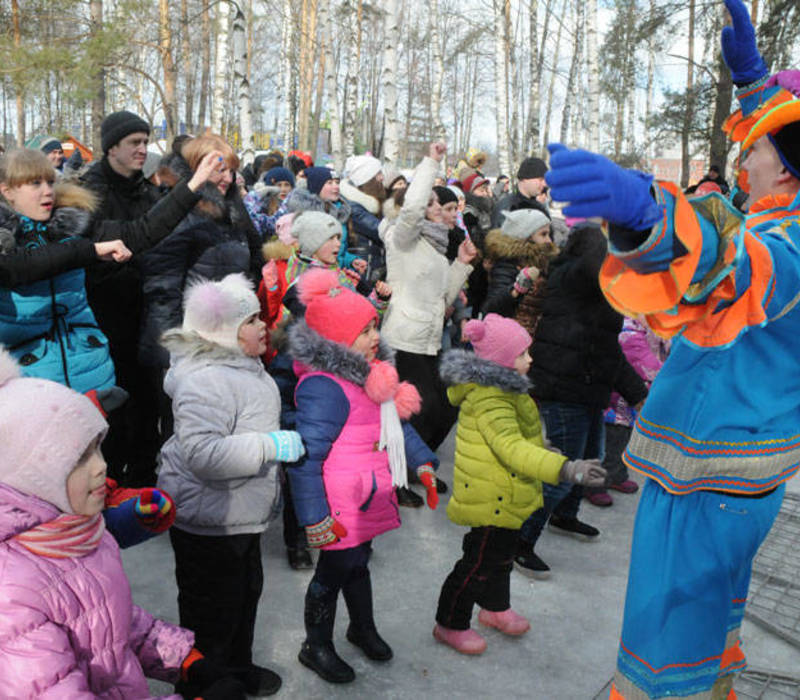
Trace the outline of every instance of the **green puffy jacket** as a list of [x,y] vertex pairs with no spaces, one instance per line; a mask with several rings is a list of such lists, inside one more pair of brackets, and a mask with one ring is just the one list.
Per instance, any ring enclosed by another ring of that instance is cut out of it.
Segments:
[[531,513],[543,505],[541,481],[556,484],[566,457],[544,448],[541,425],[537,407],[526,391],[529,381],[512,370],[484,360],[462,350],[453,350],[444,355],[441,372],[444,380],[452,385],[447,392],[452,404],[460,407],[456,437],[454,488],[447,509],[448,517],[455,523],[472,527],[489,526],[518,529]]

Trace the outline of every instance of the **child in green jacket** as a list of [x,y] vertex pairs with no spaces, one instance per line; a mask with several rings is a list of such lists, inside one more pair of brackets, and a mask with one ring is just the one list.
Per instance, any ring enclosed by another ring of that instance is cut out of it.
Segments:
[[486,640],[470,628],[473,605],[480,605],[479,622],[513,636],[523,635],[530,627],[528,620],[511,609],[509,582],[520,526],[533,511],[543,506],[541,479],[554,484],[565,481],[592,486],[604,485],[605,473],[597,460],[570,460],[546,446],[536,405],[528,393],[531,337],[516,321],[490,313],[484,319],[467,322],[463,336],[472,342],[476,354],[461,350],[450,350],[441,362],[441,377],[449,385],[448,398],[459,410],[456,440],[454,487],[446,512],[453,522],[472,528],[463,539],[463,555],[442,585],[433,636],[463,654],[481,654],[486,648]]

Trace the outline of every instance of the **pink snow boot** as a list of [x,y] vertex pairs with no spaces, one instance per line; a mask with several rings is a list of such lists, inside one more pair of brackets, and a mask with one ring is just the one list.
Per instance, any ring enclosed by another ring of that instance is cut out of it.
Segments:
[[472,629],[462,630],[457,630],[444,627],[437,623],[433,629],[433,635],[436,640],[451,647],[462,654],[473,655],[477,655],[483,653],[487,646],[485,639]]
[[479,622],[488,627],[492,627],[497,629],[505,634],[512,636],[520,636],[526,633],[530,629],[530,625],[528,620],[514,611],[509,607],[508,609],[500,612],[495,612],[481,609],[478,616]]

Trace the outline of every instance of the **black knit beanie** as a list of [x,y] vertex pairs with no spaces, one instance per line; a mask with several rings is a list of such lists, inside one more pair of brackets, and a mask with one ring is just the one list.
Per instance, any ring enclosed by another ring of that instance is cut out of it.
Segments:
[[101,142],[103,153],[107,154],[110,149],[128,135],[133,133],[142,132],[150,134],[150,125],[134,113],[127,111],[119,111],[108,115],[103,121],[101,125]]
[[449,187],[441,186],[436,186],[432,188],[436,194],[438,202],[442,206],[452,202],[458,203],[458,199],[453,191]]
[[795,178],[800,178],[800,122],[792,122],[782,128],[776,133],[769,138],[775,147],[783,164],[791,173]]
[[50,139],[42,146],[40,150],[46,155],[51,152],[58,149],[64,150],[61,143],[58,139]]
[[542,159],[534,157],[529,157],[522,161],[517,172],[517,180],[540,178],[544,177],[548,170],[547,166]]

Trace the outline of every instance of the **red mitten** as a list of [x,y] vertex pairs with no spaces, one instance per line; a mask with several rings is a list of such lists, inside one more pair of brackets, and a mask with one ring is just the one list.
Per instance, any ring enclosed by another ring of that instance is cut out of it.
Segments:
[[435,471],[430,463],[426,463],[416,469],[416,473],[420,481],[426,489],[427,504],[429,508],[434,510],[438,507],[439,497],[437,490]]

